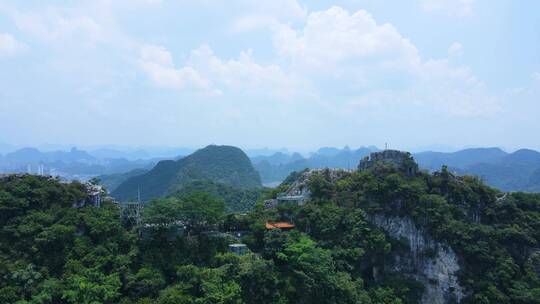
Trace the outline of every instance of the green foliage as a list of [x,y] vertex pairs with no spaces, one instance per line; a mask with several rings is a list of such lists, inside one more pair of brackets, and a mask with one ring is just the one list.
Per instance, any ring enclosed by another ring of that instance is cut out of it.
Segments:
[[183,219],[187,224],[190,227],[194,229],[200,229],[206,226],[216,225],[223,215],[225,209],[225,205],[223,199],[216,198],[209,194],[204,192],[195,192],[187,196],[186,196],[181,199],[181,214],[183,215]]
[[69,303],[82,303],[86,304],[101,303],[115,303],[120,295],[119,291],[121,284],[119,277],[119,274],[112,274],[106,275],[102,272],[94,269],[84,269],[78,273],[66,276],[65,280],[66,284],[66,288],[62,295],[62,299]]
[[145,224],[154,225],[159,227],[164,226],[175,223],[182,219],[181,211],[182,207],[182,203],[179,199],[173,198],[168,198],[164,199],[158,199],[151,201],[148,205],[144,210],[143,216],[143,220]]
[[[368,220],[372,215],[406,216],[430,233],[433,238],[452,247],[464,264],[458,278],[468,293],[464,303],[540,303],[540,233],[540,195],[520,193],[502,194],[473,177],[456,177],[444,169],[434,174],[403,175],[391,167],[382,165],[370,171],[350,173],[334,181],[324,173],[314,175],[309,184],[314,199],[303,206],[288,205],[267,211],[258,204],[249,214],[226,214],[225,201],[218,197],[246,198],[215,182],[193,184],[193,188],[171,197],[153,200],[144,210],[144,228],[142,235],[121,225],[118,207],[106,202],[102,207],[72,208],[73,203],[85,198],[84,188],[78,183],[67,184],[34,176],[14,177],[0,180],[0,303],[306,303],[418,303],[425,286],[405,275],[389,271],[388,262],[410,249],[407,242],[390,238]],[[289,221],[295,224],[294,231],[266,230],[266,221]],[[228,253],[228,244],[239,242],[247,244],[250,252],[243,257]],[[265,192],[264,197],[272,197],[283,188]],[[433,257],[435,253],[427,250],[419,254]],[[243,235],[240,241],[235,234],[241,231]]]
[[136,274],[129,277],[126,286],[126,288],[132,298],[141,298],[148,297],[152,298],[157,296],[158,291],[166,286],[166,281],[162,273],[158,270],[151,267],[144,267],[139,269]]
[[309,181],[309,189],[314,197],[318,199],[329,199],[334,191],[334,186],[327,174],[321,174],[317,173],[312,175]]
[[121,294],[121,274],[128,268],[128,252],[133,249],[130,233],[120,225],[118,211],[115,206],[105,203],[102,208],[85,207],[80,209],[72,208],[73,203],[85,198],[82,185],[78,183],[64,184],[57,181],[34,176],[4,178],[0,183],[0,197],[5,198],[0,203],[0,207],[5,211],[0,230],[0,297],[3,303],[14,303],[19,300],[27,300],[33,303],[115,303]]
[[174,196],[179,197],[187,196],[195,192],[205,192],[217,197],[223,198],[228,212],[244,212],[252,209],[254,205],[260,197],[263,188],[238,188],[222,183],[204,180],[198,180],[185,184],[179,191],[174,194]]
[[242,150],[235,147],[210,145],[176,161],[171,160],[161,161],[151,170],[143,174],[131,177],[119,185],[111,194],[116,198],[123,201],[136,199],[140,190],[142,200],[146,201],[155,198],[166,196],[179,191],[194,181],[209,181],[224,184],[234,188],[245,189],[258,188],[262,186],[258,172],[253,167],[249,159]]
[[204,192],[194,192],[180,198],[172,198],[159,199],[152,201],[144,211],[144,222],[159,228],[165,229],[175,225],[181,224],[186,226],[191,230],[200,230],[206,227],[210,227],[218,223],[223,216],[225,209],[224,201],[209,194]]
[[[464,269],[460,274],[460,281],[470,293],[466,300],[467,303],[535,303],[528,301],[540,286],[539,272],[526,267],[531,260],[530,254],[540,245],[540,195],[520,193],[503,194],[486,186],[478,178],[454,176],[444,167],[433,175],[421,174],[414,176],[406,176],[394,171],[388,167],[381,165],[373,170],[355,173],[338,181],[332,185],[320,177],[315,177],[314,201],[329,201],[331,205],[346,208],[356,207],[373,214],[384,214],[392,216],[409,216],[419,225],[423,226],[435,239],[448,244],[463,258]],[[326,211],[316,216],[326,220],[332,227],[336,225],[335,218],[324,218],[333,212]],[[312,231],[318,234],[327,232],[316,229]]]

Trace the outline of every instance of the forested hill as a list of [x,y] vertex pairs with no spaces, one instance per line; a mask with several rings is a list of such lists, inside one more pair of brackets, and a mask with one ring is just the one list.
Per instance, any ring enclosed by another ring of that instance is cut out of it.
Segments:
[[140,189],[141,199],[144,201],[176,192],[194,181],[209,181],[221,183],[235,188],[246,189],[261,187],[261,182],[259,174],[252,165],[250,160],[241,149],[230,146],[224,146],[210,145],[176,161],[172,160],[161,161],[149,172],[130,178],[118,186],[111,194],[118,200],[136,200]]
[[[81,183],[64,184],[55,179],[26,175],[0,179],[0,303],[73,304],[77,303],[166,304],[180,303],[289,304],[440,304],[539,304],[540,298],[540,195],[520,193],[505,194],[486,186],[476,178],[454,176],[446,169],[433,173],[404,173],[384,164],[359,172],[324,170],[296,174],[280,187],[267,194],[270,199],[303,179],[312,194],[306,205],[284,204],[266,210],[262,205],[246,214],[224,214],[224,201],[199,191],[183,196],[152,200],[143,211],[142,225],[137,228],[122,222],[117,205],[105,201],[99,207],[72,208],[73,204],[86,196]],[[279,221],[295,224],[292,230],[270,229],[265,223]],[[247,244],[246,255],[229,253],[228,244]]]
[[[507,153],[499,148],[493,147],[491,148],[471,148],[449,153],[428,151],[415,153],[414,156],[421,169],[433,172],[439,170],[444,165],[448,167],[450,171],[463,175],[476,175],[489,185],[503,191],[517,191],[540,192],[540,152],[528,149],[521,149],[511,153]],[[341,168],[352,169],[356,168],[360,159],[372,152],[377,151],[376,147],[366,147],[354,150],[345,147],[344,149],[328,148],[321,148],[307,159],[296,153],[291,155],[279,153],[269,156],[252,157],[256,169],[260,172],[263,182],[267,183],[281,181],[289,174],[294,171],[300,171],[306,168]]]

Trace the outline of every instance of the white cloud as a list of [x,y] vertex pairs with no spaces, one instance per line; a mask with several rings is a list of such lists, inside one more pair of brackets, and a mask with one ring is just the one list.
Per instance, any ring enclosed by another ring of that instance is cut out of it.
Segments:
[[[311,80],[316,79],[321,83],[333,86],[327,96],[334,94],[336,89],[350,98],[349,104],[357,107],[362,105],[371,106],[393,103],[405,103],[430,105],[446,113],[459,116],[488,116],[501,111],[498,100],[489,95],[483,83],[477,79],[469,68],[461,66],[453,66],[448,59],[432,60],[422,60],[415,45],[401,34],[390,24],[378,24],[370,14],[362,10],[352,14],[340,7],[333,7],[327,10],[312,12],[308,15],[304,27],[296,29],[288,25],[280,25],[274,29],[273,43],[276,53],[291,65],[293,70]],[[462,44],[454,43],[449,50],[449,57],[459,56],[462,52]],[[378,100],[372,102],[367,99],[373,97]]]
[[191,67],[175,68],[171,54],[163,47],[151,45],[146,45],[141,48],[139,61],[142,68],[148,75],[151,80],[158,85],[164,87],[178,89],[183,89],[187,87],[206,90],[209,84],[198,72]]
[[420,0],[420,7],[424,10],[428,12],[435,12],[442,13],[453,16],[464,17],[472,16],[473,15],[475,0]]
[[215,55],[210,47],[202,45],[199,49],[193,50],[187,64],[200,71],[210,79],[219,87],[236,91],[243,90],[259,93],[265,92],[286,97],[294,91],[301,83],[291,75],[284,72],[280,66],[273,64],[262,65],[255,62],[251,55],[251,50],[241,52],[238,59],[222,60]]
[[484,83],[475,77],[469,67],[452,67],[448,60],[429,60],[423,64],[414,89],[416,96],[423,98],[426,103],[431,103],[440,106],[451,114],[458,116],[480,117],[481,116],[493,116],[503,110],[498,99],[490,95]]
[[165,48],[150,45],[142,48],[140,62],[143,69],[154,83],[160,86],[182,90],[199,91],[211,95],[220,95],[228,92],[256,94],[262,95],[269,94],[286,98],[296,94],[296,90],[300,88],[301,81],[283,71],[279,66],[271,64],[261,65],[254,62],[250,51],[242,52],[237,59],[224,60],[217,57],[209,46],[204,45],[192,51],[187,61],[179,68],[175,68],[171,54]]
[[26,49],[27,47],[26,45],[20,42],[16,39],[10,34],[6,33],[0,33],[0,57],[8,56],[12,56]]
[[448,52],[448,56],[451,57],[459,57],[463,55],[463,48],[462,44],[458,42],[455,42],[449,47]]
[[104,40],[105,32],[103,28],[92,18],[87,16],[68,16],[57,11],[49,10],[48,14],[25,14],[17,13],[15,16],[15,22],[18,28],[22,31],[30,34],[40,39],[48,41],[60,41],[72,38],[81,39],[84,43],[91,44]]
[[[74,97],[65,98],[58,106],[77,100],[72,107],[85,109],[109,117],[121,117],[120,123],[130,124],[150,113],[166,125],[188,127],[197,125],[199,121],[213,121],[222,134],[227,132],[226,125],[238,122],[229,132],[238,134],[238,129],[249,131],[255,126],[274,134],[293,130],[294,140],[303,140],[320,132],[336,133],[341,128],[355,129],[359,120],[380,121],[401,113],[405,116],[412,112],[428,116],[484,116],[499,112],[497,100],[489,96],[485,87],[468,68],[458,66],[450,57],[458,55],[462,48],[457,44],[450,46],[448,59],[430,60],[421,57],[418,48],[391,24],[380,24],[366,11],[351,12],[339,7],[309,12],[295,1],[245,1],[244,7],[236,11],[239,1],[235,0],[233,7],[209,23],[209,27],[230,23],[236,17],[235,31],[262,30],[246,40],[245,33],[235,34],[226,31],[222,37],[215,37],[223,28],[202,28],[195,33],[179,36],[178,28],[171,26],[170,14],[165,14],[161,25],[156,17],[153,26],[164,31],[157,34],[132,23],[146,14],[163,13],[159,6],[142,9],[126,5],[127,12],[118,7],[129,1],[113,2],[107,0],[76,7],[52,7],[24,10],[13,19],[26,39],[35,38],[36,49],[42,47],[44,62],[51,59],[69,65],[71,69],[57,69],[50,79],[66,79],[73,82],[67,90],[63,81],[57,91],[74,91],[81,85],[88,89]],[[137,70],[156,87],[139,86]],[[239,46],[245,50],[226,57],[220,54],[230,54]],[[154,94],[162,88],[170,89],[167,94]],[[193,21],[187,19],[183,25],[193,27]],[[130,104],[129,116],[125,111],[127,100]],[[102,81],[99,86],[90,84],[96,80]],[[96,47],[89,51],[80,45]],[[209,40],[214,49],[205,45]]]
[[274,47],[279,55],[288,58],[295,64],[313,67],[331,67],[351,59],[381,59],[382,63],[388,64],[405,65],[417,64],[419,57],[417,49],[409,40],[402,37],[392,25],[388,24],[378,25],[370,14],[363,10],[357,12],[351,15],[345,10],[339,7],[333,7],[324,11],[313,12],[308,15],[305,25],[302,29],[296,30],[287,25],[283,25],[275,31],[273,39]]
[[297,0],[283,0],[261,1],[242,0],[241,2],[251,14],[257,15],[261,15],[272,16],[278,20],[287,21],[303,19],[307,14],[307,9],[301,6]]
[[274,0],[272,1],[240,1],[243,10],[247,10],[249,14],[238,17],[232,25],[232,30],[236,32],[241,32],[250,31],[262,28],[273,28],[277,26],[281,23],[289,23],[304,20],[307,15],[307,9],[303,7],[295,0]]
[[130,14],[137,10],[142,11],[152,8],[159,7],[159,1],[145,0],[135,0],[131,1],[123,0],[113,1],[106,0],[102,1],[87,1],[75,2],[63,5],[38,4],[26,7],[0,6],[0,11],[4,11],[13,21],[18,30],[30,38],[33,38],[34,42],[43,44],[57,51],[65,51],[73,54],[82,48],[93,48],[104,45],[113,46],[119,49],[134,48],[134,37],[130,37],[120,23],[119,17],[121,13]]

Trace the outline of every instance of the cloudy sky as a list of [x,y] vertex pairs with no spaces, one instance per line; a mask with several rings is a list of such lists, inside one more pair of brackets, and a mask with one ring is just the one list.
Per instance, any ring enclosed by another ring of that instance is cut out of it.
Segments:
[[294,150],[328,146],[384,145],[404,149],[444,145],[457,147],[472,146],[498,146],[511,150],[523,147],[540,148],[540,1],[436,0],[389,1],[381,0],[306,1],[286,0],[169,1],[165,0],[22,1],[0,0],[0,141],[18,145],[33,145],[47,143],[87,145],[114,144],[122,145],[201,146],[211,143],[232,144],[244,147],[287,147]]

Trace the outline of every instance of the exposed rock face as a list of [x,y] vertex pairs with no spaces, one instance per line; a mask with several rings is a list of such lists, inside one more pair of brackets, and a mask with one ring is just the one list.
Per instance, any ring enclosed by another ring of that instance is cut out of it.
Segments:
[[326,176],[329,181],[334,182],[342,178],[347,174],[351,172],[351,170],[343,169],[324,168],[322,169],[311,169],[304,172],[299,177],[291,186],[286,192],[287,195],[292,195],[309,194],[308,183],[312,175],[317,174],[321,174]]
[[383,150],[385,151],[371,153],[369,157],[367,156],[361,160],[358,166],[358,170],[366,170],[371,168],[375,166],[375,164],[381,162],[393,165],[399,170],[408,174],[409,175],[415,175],[418,171],[418,166],[409,152],[405,152],[396,150]]
[[391,271],[403,273],[412,277],[424,285],[425,289],[422,299],[422,303],[441,304],[460,302],[464,296],[464,290],[458,283],[457,273],[460,269],[457,256],[453,250],[449,247],[432,239],[425,230],[417,228],[411,218],[405,217],[401,218],[396,216],[390,217],[382,215],[374,215],[367,218],[371,223],[382,229],[392,237],[398,239],[407,239],[410,249],[407,253],[396,257],[391,266],[389,265]]
[[350,172],[349,170],[341,169],[337,169],[325,168],[323,169],[312,169],[305,172],[289,187],[286,192],[278,194],[278,201],[284,200],[288,197],[299,201],[300,205],[304,204],[310,197],[311,193],[309,189],[309,180],[313,174],[321,174],[326,176],[329,181],[334,182]]

